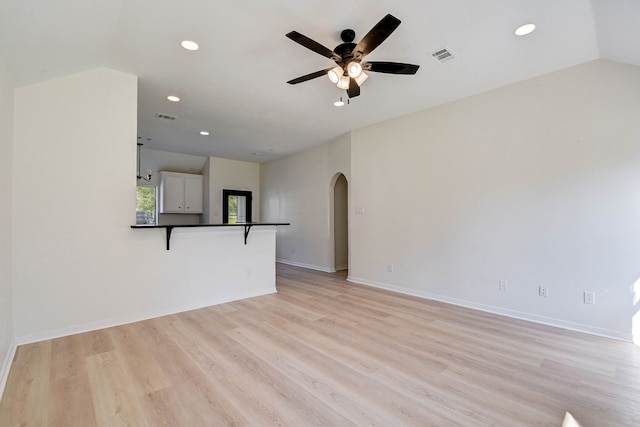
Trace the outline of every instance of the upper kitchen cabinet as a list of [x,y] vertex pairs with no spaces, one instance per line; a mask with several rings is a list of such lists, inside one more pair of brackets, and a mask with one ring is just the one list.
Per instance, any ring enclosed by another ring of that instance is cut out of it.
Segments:
[[176,213],[199,214],[203,213],[203,176],[201,175],[161,171],[160,174],[160,201],[159,205],[160,213]]

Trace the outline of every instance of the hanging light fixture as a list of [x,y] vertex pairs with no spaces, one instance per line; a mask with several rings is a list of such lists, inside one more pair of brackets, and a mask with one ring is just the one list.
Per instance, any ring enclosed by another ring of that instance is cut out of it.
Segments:
[[333,105],[337,107],[345,106],[344,105],[344,101],[342,100],[342,96],[340,96],[339,100],[335,101]]
[[152,175],[151,170],[147,169],[147,171],[146,169],[147,175],[143,176],[140,175],[140,151],[143,144],[143,143],[138,142],[137,145],[137,180],[138,180],[142,179],[146,181],[150,181],[152,179]]

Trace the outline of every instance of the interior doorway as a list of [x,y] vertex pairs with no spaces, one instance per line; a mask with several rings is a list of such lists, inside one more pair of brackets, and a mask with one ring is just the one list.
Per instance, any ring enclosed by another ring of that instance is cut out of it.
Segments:
[[334,198],[333,203],[334,213],[333,211],[334,222],[334,267],[336,271],[348,270],[349,261],[348,257],[349,253],[348,242],[348,237],[349,233],[348,226],[348,183],[346,177],[340,173],[335,182],[333,192]]

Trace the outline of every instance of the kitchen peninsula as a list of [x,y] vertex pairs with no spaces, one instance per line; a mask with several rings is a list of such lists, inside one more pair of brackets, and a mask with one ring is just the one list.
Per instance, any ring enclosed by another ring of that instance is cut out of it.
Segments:
[[145,317],[153,317],[276,292],[276,231],[289,223],[235,223],[231,224],[151,225],[130,225],[130,231],[137,241],[136,246],[142,255],[136,261],[137,265],[146,272],[152,282],[156,283],[154,297],[163,301],[164,307]]

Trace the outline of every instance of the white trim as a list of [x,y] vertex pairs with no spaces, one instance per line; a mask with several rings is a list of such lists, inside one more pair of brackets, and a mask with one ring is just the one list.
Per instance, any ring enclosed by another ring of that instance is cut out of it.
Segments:
[[518,319],[560,328],[623,341],[628,342],[632,342],[633,338],[631,334],[627,334],[616,331],[548,317],[492,306],[430,293],[383,283],[370,281],[360,278],[348,276],[347,280],[354,283],[392,291],[404,294],[441,302],[482,311]]
[[13,340],[10,345],[9,350],[2,365],[2,369],[0,371],[0,401],[1,401],[8,377],[17,348],[15,340]]
[[138,316],[129,316],[120,318],[116,318],[58,329],[52,330],[16,337],[16,341],[18,345],[27,344],[92,331],[136,322],[178,313],[194,310],[239,300],[276,293],[275,286],[274,289],[264,292],[257,292],[238,295],[230,298],[214,299],[198,303],[170,308],[164,311],[152,313],[148,313]]
[[331,273],[335,273],[336,269],[319,266],[291,261],[280,259],[276,259],[276,262],[288,265],[305,268],[324,272]]

